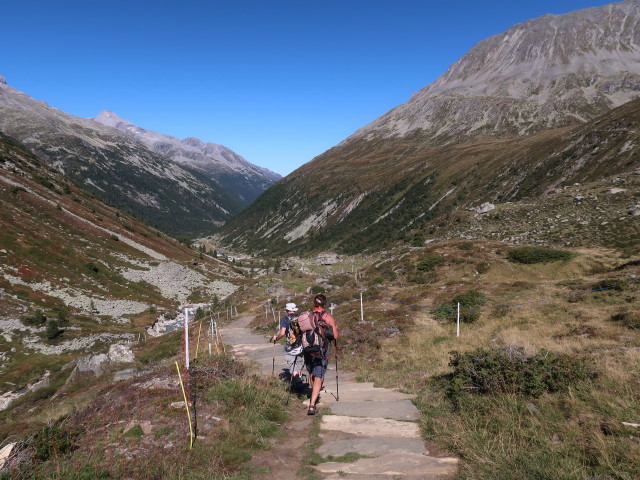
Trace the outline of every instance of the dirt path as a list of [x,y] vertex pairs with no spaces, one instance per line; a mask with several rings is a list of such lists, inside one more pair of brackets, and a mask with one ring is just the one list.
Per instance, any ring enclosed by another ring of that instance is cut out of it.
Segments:
[[[349,453],[357,460],[348,462],[328,461],[314,467],[321,477],[327,480],[364,480],[389,479],[422,480],[450,478],[456,473],[458,462],[456,458],[430,456],[417,423],[419,413],[411,401],[412,396],[392,390],[374,387],[372,383],[359,383],[352,380],[351,375],[343,373],[336,375],[335,363],[332,359],[325,381],[325,390],[321,393],[319,408],[329,408],[331,413],[323,415],[320,425],[320,438],[323,442],[316,452],[324,458],[339,457]],[[291,480],[301,478],[297,475],[306,452],[303,446],[309,439],[313,418],[306,415],[306,405],[293,395],[290,401],[301,408],[293,408],[294,415],[284,428],[289,432],[285,440],[274,444],[274,449],[256,454],[250,465],[269,468],[269,473],[255,478],[262,480]],[[234,355],[257,361],[263,373],[271,375],[274,370],[276,375],[286,369],[281,346],[276,347],[274,360],[274,349],[267,337],[255,334],[248,327],[252,317],[242,317],[222,330],[225,343],[232,346]]]

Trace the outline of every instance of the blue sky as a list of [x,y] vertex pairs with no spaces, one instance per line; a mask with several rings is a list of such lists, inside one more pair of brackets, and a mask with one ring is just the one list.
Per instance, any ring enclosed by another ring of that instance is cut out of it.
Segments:
[[439,2],[406,0],[219,0],[184,1],[110,0],[105,2],[9,0],[2,5],[2,59],[0,71],[9,85],[70,114],[90,118],[107,109],[144,128],[183,138],[191,136],[230,147],[249,161],[285,175],[335,145],[361,127],[403,102],[413,93],[433,81],[478,42],[518,23],[548,13],[558,14],[608,3],[596,0],[476,1]]

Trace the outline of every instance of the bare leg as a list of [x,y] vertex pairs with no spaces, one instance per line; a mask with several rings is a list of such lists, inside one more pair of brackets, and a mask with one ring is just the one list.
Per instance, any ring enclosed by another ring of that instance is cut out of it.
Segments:
[[311,379],[312,391],[309,406],[315,406],[321,389],[323,380],[321,377],[317,377],[311,374]]

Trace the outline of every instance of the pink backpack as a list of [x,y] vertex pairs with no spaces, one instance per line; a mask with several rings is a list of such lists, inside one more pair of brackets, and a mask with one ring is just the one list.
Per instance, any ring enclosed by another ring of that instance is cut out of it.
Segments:
[[326,312],[309,310],[301,313],[298,317],[298,324],[302,333],[302,338],[303,352],[307,355],[312,357],[319,356],[324,356],[328,343],[334,339],[333,328],[326,321]]

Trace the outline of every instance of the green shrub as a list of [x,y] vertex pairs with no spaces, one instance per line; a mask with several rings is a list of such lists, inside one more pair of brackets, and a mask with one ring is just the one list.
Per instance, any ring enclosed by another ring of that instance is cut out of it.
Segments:
[[618,279],[606,279],[598,282],[592,285],[593,290],[603,289],[607,289],[619,291],[623,291],[628,289],[629,285],[626,280]]
[[143,436],[144,434],[142,427],[138,424],[134,425],[134,426],[124,433],[124,436],[127,437],[139,438]]
[[59,328],[57,321],[52,319],[53,320],[48,320],[47,323],[45,334],[47,339],[51,340],[56,338],[62,334],[63,332],[64,331]]
[[84,265],[86,269],[92,272],[97,273],[99,272],[99,267],[95,264],[92,262],[88,262]]
[[62,420],[50,425],[46,426],[35,434],[31,443],[34,457],[38,460],[44,462],[50,458],[60,455],[64,455],[70,452],[74,449],[72,438],[76,438],[80,432],[76,429],[72,429],[62,424]]
[[416,264],[416,269],[422,272],[428,271],[432,271],[439,266],[445,263],[445,258],[436,254],[435,256],[430,256],[423,259]]
[[522,348],[494,348],[488,349],[480,348],[472,352],[464,353],[454,351],[449,365],[454,367],[448,390],[449,397],[456,405],[467,393],[486,394],[506,393],[538,397],[544,393],[562,391],[579,382],[595,378],[593,367],[584,358],[566,355],[556,354],[543,350],[534,355],[527,355]]
[[479,262],[476,266],[476,271],[480,274],[484,274],[488,272],[490,267],[490,265],[486,262]]
[[508,260],[515,263],[530,264],[544,263],[562,260],[569,260],[575,257],[574,253],[567,251],[535,246],[525,246],[521,247],[516,247],[508,249],[506,255]]
[[621,324],[627,328],[634,329],[640,329],[640,313],[634,312],[622,311],[624,312],[619,312],[611,316],[610,320]]
[[40,309],[36,309],[33,314],[22,318],[22,323],[28,326],[42,326],[47,322],[47,318],[44,313]]
[[421,284],[425,284],[434,282],[437,278],[437,276],[435,275],[427,275],[419,273],[411,273],[407,278],[407,280],[413,283]]
[[456,320],[457,316],[457,304],[460,303],[460,318],[461,322],[470,323],[478,320],[480,314],[479,310],[486,304],[488,297],[484,294],[475,290],[470,290],[456,295],[450,300],[442,304],[439,308],[434,311],[435,319]]

